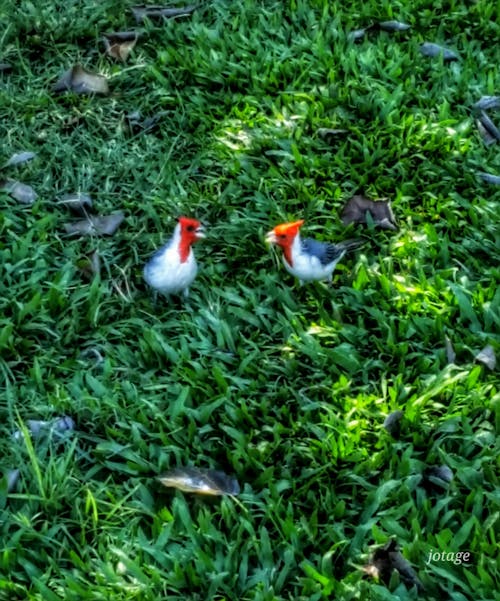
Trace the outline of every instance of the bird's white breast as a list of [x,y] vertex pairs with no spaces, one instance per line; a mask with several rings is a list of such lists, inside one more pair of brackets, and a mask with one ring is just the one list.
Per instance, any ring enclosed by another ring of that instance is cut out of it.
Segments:
[[317,256],[302,252],[300,237],[298,235],[294,241],[291,252],[293,261],[293,265],[289,264],[283,256],[283,262],[287,271],[302,281],[306,281],[330,279],[337,263],[342,257],[344,253],[330,263],[323,265]]
[[178,249],[172,246],[168,246],[154,256],[146,265],[144,269],[144,278],[148,284],[163,294],[177,294],[183,292],[191,285],[195,278],[197,273],[197,266],[193,251],[190,249],[189,254],[186,261],[181,262]]

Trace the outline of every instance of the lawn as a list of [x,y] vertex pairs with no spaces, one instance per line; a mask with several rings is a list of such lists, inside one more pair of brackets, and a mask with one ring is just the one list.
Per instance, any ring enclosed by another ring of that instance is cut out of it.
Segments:
[[[0,191],[0,600],[72,601],[189,600],[299,601],[328,599],[494,601],[499,590],[499,378],[493,359],[500,349],[500,187],[481,178],[480,173],[500,174],[499,109],[474,109],[481,97],[500,95],[500,27],[497,1],[209,0],[185,17],[137,21],[125,1],[2,2],[0,66],[0,165],[18,152],[36,152],[34,159],[1,167],[0,181],[17,180],[36,191],[36,201],[23,205],[10,194],[11,182]],[[326,242],[362,237],[364,247],[341,260],[331,286],[319,281],[300,286],[282,265],[280,253],[265,244],[265,233],[280,222],[305,219],[304,232]],[[200,268],[188,300],[155,298],[142,278],[143,263],[170,235],[180,214],[202,220],[208,236],[194,248]],[[239,495],[207,496],[164,487],[155,477],[180,467],[222,470],[240,483]],[[96,216],[122,212],[125,218],[113,235],[67,233],[80,220],[63,201],[65,195],[89,194]],[[342,207],[355,195],[391,201],[397,228],[384,229],[366,213],[366,224],[343,224]],[[53,91],[63,72],[78,64],[107,78],[108,94]],[[139,31],[139,38],[124,61],[106,55],[102,35],[118,31]],[[456,53],[457,61],[420,52],[421,43],[434,42]],[[412,27],[388,32],[377,24],[394,20]],[[67,428],[37,428],[30,420],[44,420]],[[459,552],[471,554],[467,563],[452,560]]]

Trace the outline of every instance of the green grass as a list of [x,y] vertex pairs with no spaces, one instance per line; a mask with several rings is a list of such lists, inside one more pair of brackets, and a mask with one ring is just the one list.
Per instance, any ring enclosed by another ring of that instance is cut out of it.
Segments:
[[[203,3],[192,17],[147,25],[125,65],[103,55],[102,33],[135,27],[126,2],[15,3],[5,0],[0,62],[11,62],[14,70],[0,75],[1,164],[21,150],[36,150],[38,158],[4,173],[34,187],[40,199],[25,208],[0,191],[0,430],[0,474],[19,466],[22,479],[10,494],[0,479],[0,599],[114,601],[173,599],[212,600],[417,599],[395,575],[388,587],[364,575],[361,569],[377,546],[394,537],[426,587],[426,599],[493,600],[498,589],[498,374],[473,360],[488,343],[500,350],[498,189],[479,180],[476,171],[500,172],[498,145],[484,146],[470,110],[480,96],[500,94],[498,6],[487,0],[391,2],[215,0]],[[362,234],[368,241],[362,252],[345,259],[335,273],[333,289],[319,283],[299,288],[264,242],[264,233],[282,220],[305,218],[308,233],[332,241]],[[201,270],[188,302],[154,302],[140,274],[145,259],[172,232],[177,214],[196,216],[208,226],[209,237],[195,248]],[[182,464],[222,469],[238,477],[242,495],[213,500],[160,488],[154,475]],[[78,191],[89,192],[100,215],[123,209],[127,218],[113,238],[67,238],[62,225],[73,217],[55,201],[58,195]],[[354,193],[390,198],[401,229],[396,232],[341,225],[340,208]],[[64,70],[77,62],[109,77],[109,97],[55,96],[49,88]],[[75,418],[76,431],[64,437],[14,441],[10,435],[29,419],[47,419],[66,414]],[[412,30],[397,34],[372,31],[358,44],[348,41],[349,31],[389,18],[408,22]],[[423,487],[422,471],[433,465],[449,465],[455,478],[441,493]],[[138,110],[146,117],[162,112],[160,127],[152,133],[130,134],[125,115]],[[456,50],[462,59],[451,64],[421,56],[418,45],[431,40]],[[430,551],[472,551],[472,566],[426,561]],[[381,427],[386,416],[399,408],[406,412],[401,435],[395,440]],[[89,282],[77,265],[98,249],[103,273]],[[347,128],[349,135],[326,141],[316,133],[319,127]],[[445,337],[454,345],[456,364],[446,364]]]

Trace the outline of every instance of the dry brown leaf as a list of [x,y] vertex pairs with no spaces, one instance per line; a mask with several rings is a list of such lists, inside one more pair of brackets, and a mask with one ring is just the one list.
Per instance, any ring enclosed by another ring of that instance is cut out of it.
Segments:
[[77,193],[67,194],[60,197],[57,203],[65,206],[77,214],[85,217],[92,208],[93,204],[92,200],[90,196],[84,193],[76,192]]
[[101,269],[101,264],[100,257],[97,250],[88,257],[83,258],[77,262],[77,266],[80,270],[87,278],[91,280],[95,275],[100,275]]
[[352,31],[348,34],[347,39],[351,41],[360,41],[365,35],[369,28],[361,28]]
[[427,467],[423,472],[423,479],[422,483],[428,492],[441,493],[447,489],[454,478],[452,470],[446,465],[441,466],[435,466]]
[[448,364],[451,364],[455,362],[456,354],[453,347],[452,343],[449,337],[445,336],[445,343],[446,355]]
[[500,96],[483,96],[473,105],[473,109],[477,110],[481,110],[500,109]]
[[107,55],[120,60],[125,61],[136,44],[139,34],[134,31],[125,31],[123,32],[117,32],[106,34],[103,37]]
[[401,578],[409,587],[416,586],[420,592],[424,588],[415,571],[399,550],[399,546],[395,540],[391,540],[382,547],[375,550],[369,564],[363,568],[366,573],[380,580],[388,586],[394,569],[398,572]]
[[18,469],[12,469],[7,472],[6,475],[7,488],[7,492],[11,492],[16,488],[20,475],[20,470]]
[[489,132],[484,126],[480,119],[477,119],[476,122],[477,127],[480,135],[485,145],[488,146],[495,143],[496,141],[495,137],[492,136]]
[[389,201],[384,200],[374,201],[368,199],[360,195],[355,195],[348,201],[342,210],[341,219],[344,225],[348,225],[352,223],[367,223],[367,213],[369,213],[374,224],[379,226],[384,229],[397,230],[396,221]]
[[410,25],[405,23],[394,20],[385,21],[380,23],[379,24],[380,29],[387,32],[401,32],[410,29]]
[[496,368],[496,358],[494,350],[491,345],[488,345],[480,351],[475,357],[475,361],[481,362],[492,371]]
[[[52,434],[53,433],[60,433],[74,430],[75,426],[74,420],[71,417],[63,416],[49,421],[35,420],[27,420],[26,427],[33,438],[37,438],[46,433]],[[18,430],[11,435],[14,440],[19,440],[25,437],[22,430]]]
[[108,235],[110,236],[114,234],[124,219],[124,215],[121,211],[105,216],[89,216],[85,219],[80,221],[65,224],[64,227],[67,234],[74,235],[90,235],[94,234],[101,235]]
[[36,157],[36,153],[29,151],[25,151],[13,154],[10,158],[2,167],[3,168],[19,165],[29,161]]
[[126,115],[126,116],[130,129],[134,134],[139,133],[148,133],[154,131],[160,124],[162,118],[166,115],[166,111],[161,111],[149,117],[143,117],[140,111],[134,111]]
[[206,469],[202,469],[191,467],[184,467],[175,469],[157,478],[164,486],[176,488],[182,491],[208,495],[236,495],[240,493],[240,488],[239,484],[235,478],[228,475],[221,471]]
[[437,57],[442,55],[444,61],[451,61],[458,60],[459,58],[458,54],[451,50],[435,43],[425,42],[420,47],[420,51],[424,56],[431,57]]
[[318,128],[317,132],[319,136],[323,138],[327,138],[346,134],[350,131],[346,129],[326,128]]
[[33,204],[38,197],[38,196],[31,186],[27,185],[15,180],[7,179],[0,182],[0,189],[4,190],[13,198],[22,204]]
[[105,77],[88,71],[80,65],[75,65],[63,73],[57,82],[53,85],[52,90],[56,92],[72,91],[77,94],[109,94],[109,87]]
[[131,10],[137,22],[139,23],[143,21],[147,18],[152,19],[162,19],[186,16],[192,14],[197,7],[196,5],[192,5],[184,7],[174,8],[155,5],[139,5],[131,7]]
[[500,185],[500,176],[498,175],[488,173],[484,172],[478,172],[478,176],[484,181],[487,183],[495,185]]
[[404,411],[398,410],[391,413],[386,417],[384,421],[383,426],[390,435],[394,438],[398,438],[401,432],[402,421],[404,417]]
[[483,127],[489,135],[495,141],[500,141],[500,131],[493,122],[490,118],[485,111],[481,111],[479,115],[479,121]]

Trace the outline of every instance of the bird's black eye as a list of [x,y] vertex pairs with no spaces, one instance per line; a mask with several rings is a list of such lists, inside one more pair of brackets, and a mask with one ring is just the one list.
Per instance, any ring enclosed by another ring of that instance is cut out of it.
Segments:
[[279,235],[279,238],[284,239],[286,238],[286,234],[283,234]]
[[188,225],[186,228],[187,231],[189,232],[193,232],[195,231],[195,227],[192,225]]

